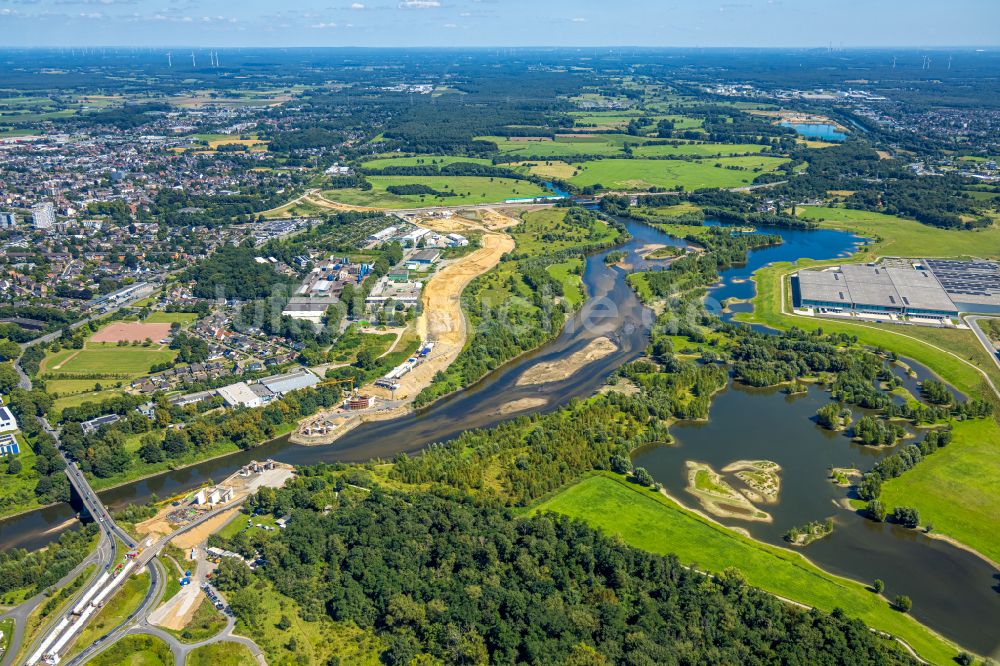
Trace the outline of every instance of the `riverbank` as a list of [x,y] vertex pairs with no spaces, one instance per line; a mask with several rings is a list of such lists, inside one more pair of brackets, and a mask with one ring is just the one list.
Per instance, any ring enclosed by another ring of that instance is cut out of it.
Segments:
[[747,538],[655,491],[640,487],[611,472],[597,472],[562,490],[551,498],[532,508],[532,512],[552,511],[583,520],[608,534],[620,537],[629,545],[659,554],[676,554],[683,563],[696,563],[699,568],[718,574],[736,563],[750,584],[781,597],[829,612],[839,607],[852,617],[858,617],[871,627],[903,639],[925,659],[936,664],[949,664],[958,651],[957,647],[911,617],[893,610],[887,599],[868,590],[864,585],[826,572],[801,554]]
[[[935,530],[967,546],[966,550],[993,565],[1000,560],[1000,548],[991,525],[1000,510],[1000,458],[994,454],[1000,438],[1000,427],[995,418],[955,423],[952,443],[914,468],[884,484],[882,500],[890,508],[903,505],[918,508],[922,521],[934,523]],[[736,314],[736,321],[761,324],[783,330],[794,326],[807,330],[821,328],[828,333],[844,333],[858,337],[861,343],[888,349],[931,368],[942,379],[966,395],[990,400],[997,409],[1000,404],[995,388],[1000,382],[1000,375],[971,331],[905,327],[905,331],[883,326],[811,318],[791,313],[790,294],[784,286],[788,276],[803,267],[822,263],[802,260],[795,266],[783,263],[763,268],[753,275],[757,293],[753,300],[753,312]]]
[[412,405],[417,396],[433,382],[435,377],[453,364],[466,345],[468,334],[468,321],[462,306],[462,294],[473,280],[495,268],[504,256],[514,249],[515,242],[511,235],[499,230],[514,226],[518,221],[493,211],[485,211],[488,222],[477,223],[459,218],[445,220],[421,221],[422,225],[443,233],[474,230],[481,232],[480,248],[447,264],[427,284],[422,293],[423,309],[414,326],[419,340],[435,343],[432,354],[399,379],[397,388],[391,391],[377,386],[371,382],[358,390],[359,394],[372,396],[387,403],[389,407],[360,414],[352,413],[341,408],[326,410],[301,421],[289,439],[294,443],[312,446],[330,444],[363,423],[394,419],[412,412]]

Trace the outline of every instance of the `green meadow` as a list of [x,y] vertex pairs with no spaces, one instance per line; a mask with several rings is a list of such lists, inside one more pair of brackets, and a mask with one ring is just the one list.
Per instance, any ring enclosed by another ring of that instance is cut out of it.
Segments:
[[361,166],[366,169],[376,170],[391,167],[427,166],[435,165],[441,167],[456,163],[471,163],[483,165],[491,165],[492,161],[488,159],[457,156],[423,155],[417,156],[382,157],[364,162]]
[[679,143],[643,145],[633,149],[633,154],[639,157],[667,157],[676,156],[713,157],[717,156],[722,157],[744,155],[754,155],[769,152],[771,147],[759,144],[736,144],[680,142]]
[[609,535],[618,537],[631,546],[659,554],[675,554],[682,562],[715,574],[733,565],[740,569],[750,584],[782,597],[829,612],[838,607],[876,628],[904,639],[925,659],[937,664],[949,664],[958,651],[954,647],[909,616],[892,610],[887,599],[870,591],[862,584],[826,573],[798,553],[752,540],[685,509],[660,493],[629,483],[619,476],[606,472],[585,478],[538,505],[533,511],[550,511],[581,519]]
[[995,562],[1000,562],[1000,543],[997,538],[995,518],[1000,515],[1000,457],[996,454],[1000,441],[1000,428],[992,418],[954,423],[954,441],[946,447],[937,451],[906,473],[883,484],[881,499],[890,510],[897,506],[912,506],[918,509],[922,525],[932,524],[935,532],[946,534],[973,548]]
[[519,155],[526,157],[567,157],[587,155],[606,156],[621,155],[624,143],[639,143],[642,138],[619,134],[596,134],[594,135],[558,135],[555,140],[543,139],[511,138],[490,136],[476,138],[478,140],[489,141],[496,144],[501,153]]
[[[323,191],[323,196],[328,200],[351,205],[385,208],[404,208],[430,206],[455,206],[502,202],[508,199],[526,198],[547,196],[551,193],[528,181],[510,179],[466,176],[371,176],[367,179],[373,186],[372,190],[344,189]],[[424,185],[440,192],[453,192],[455,196],[411,195],[396,195],[388,192],[387,188],[394,185]]]
[[874,212],[842,208],[803,206],[796,210],[798,217],[818,222],[821,227],[845,229],[870,238],[878,239],[877,253],[884,256],[941,257],[975,256],[985,258],[1000,258],[1000,228],[996,225],[986,229],[972,231],[942,229],[899,217]]
[[579,174],[570,179],[573,184],[581,187],[601,185],[604,189],[621,190],[644,190],[654,187],[692,190],[704,188],[728,188],[748,185],[761,173],[773,171],[786,161],[780,157],[735,157],[692,161],[636,159],[607,159],[588,162],[581,166]]

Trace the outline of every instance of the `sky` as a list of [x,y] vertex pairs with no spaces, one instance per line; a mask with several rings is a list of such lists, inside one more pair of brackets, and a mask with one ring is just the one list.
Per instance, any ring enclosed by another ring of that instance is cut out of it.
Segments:
[[0,46],[309,46],[572,46],[753,47],[974,46],[1000,45],[1000,0],[655,0],[0,0]]

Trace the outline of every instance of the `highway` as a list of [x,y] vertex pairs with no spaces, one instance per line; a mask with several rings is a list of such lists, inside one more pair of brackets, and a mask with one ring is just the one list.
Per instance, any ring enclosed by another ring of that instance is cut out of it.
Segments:
[[[67,626],[63,619],[73,619],[73,611],[84,597],[89,598],[93,593],[92,589],[103,582],[101,574],[109,572],[118,559],[117,539],[121,541],[128,549],[136,547],[133,538],[123,529],[116,524],[113,518],[91,487],[77,465],[66,457],[65,453],[59,446],[59,433],[42,417],[40,421],[44,429],[55,439],[60,455],[65,463],[65,472],[73,488],[82,502],[85,510],[100,527],[100,540],[96,552],[98,564],[103,564],[103,568],[99,566],[96,579],[92,579],[80,591],[62,614],[50,621],[49,628],[30,645],[28,651],[29,659],[28,664],[34,663],[30,659],[38,650],[40,645],[54,645],[60,636],[66,632],[79,633],[86,619],[82,619]],[[150,566],[151,591],[164,584],[155,566]],[[74,643],[71,638],[62,650],[69,651]],[[115,580],[115,588],[128,577],[120,576],[120,580]],[[20,646],[19,641],[17,646],[11,645],[11,652],[15,654]],[[148,594],[141,609],[151,599]]]
[[[130,575],[139,572],[145,567],[150,574],[150,586],[141,604],[122,622],[67,663],[72,664],[82,663],[94,654],[136,629],[148,626],[147,616],[160,602],[165,590],[167,575],[157,557],[164,546],[170,541],[220,514],[239,506],[246,498],[244,497],[204,513],[195,520],[179,528],[145,548],[135,559]],[[68,462],[66,471],[71,483],[83,499],[86,508],[100,525],[102,542],[107,541],[111,544],[110,552],[98,547],[98,553],[109,555],[98,559],[106,564],[102,571],[109,571],[116,561],[115,536],[131,550],[137,546],[131,536],[116,524],[75,464]],[[61,619],[71,617],[80,600],[95,583],[92,579],[80,592],[63,614],[53,620],[48,631],[31,644],[28,654],[32,656],[45,641],[55,645],[56,635],[66,632],[80,633],[82,625],[89,617],[84,617],[70,625],[61,625]],[[109,600],[128,577],[120,575],[112,580],[112,590],[102,596]],[[70,653],[77,636],[73,636],[61,649],[64,654]],[[55,436],[48,423],[43,421],[44,428]],[[11,652],[16,654],[17,648],[12,643]],[[234,637],[240,642],[251,641]],[[207,642],[224,639],[217,637]],[[27,661],[28,666],[38,662]]]

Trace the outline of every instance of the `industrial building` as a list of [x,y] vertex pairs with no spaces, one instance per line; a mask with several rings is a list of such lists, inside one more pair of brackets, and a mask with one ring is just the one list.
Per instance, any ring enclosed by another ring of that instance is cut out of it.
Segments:
[[9,407],[0,405],[0,432],[7,432],[16,431],[18,428],[18,424],[16,418],[12,413]]
[[383,229],[370,235],[368,238],[369,243],[380,243],[386,241],[398,231],[398,227],[394,226],[390,226]]
[[908,267],[877,265],[846,265],[826,270],[802,270],[797,275],[799,302],[800,307],[814,308],[821,314],[855,314],[875,316],[905,316],[935,320],[957,317],[959,311],[933,273],[916,265]]
[[277,396],[283,396],[290,392],[311,387],[319,383],[320,381],[319,377],[307,369],[303,368],[298,369],[281,375],[276,375],[259,380],[259,384],[265,386]]
[[321,325],[329,307],[339,302],[338,298],[330,296],[320,296],[316,297],[291,297],[284,308],[281,314],[296,319],[308,321],[316,325]]
[[374,286],[365,301],[367,305],[382,305],[390,300],[407,305],[417,305],[420,301],[422,289],[422,283],[413,281],[400,282],[392,281],[386,276],[379,279]]
[[245,382],[239,382],[234,384],[228,385],[217,389],[217,393],[225,400],[226,404],[232,407],[242,406],[252,408],[264,405],[259,394],[251,389],[250,385]]
[[407,259],[407,263],[412,263],[426,266],[434,264],[440,259],[441,255],[440,250],[434,249],[423,249],[414,253]]
[[923,262],[932,273],[960,310],[964,312],[975,312],[991,314],[1000,312],[1000,266],[997,262],[976,260],[968,261],[940,259],[928,259]]

